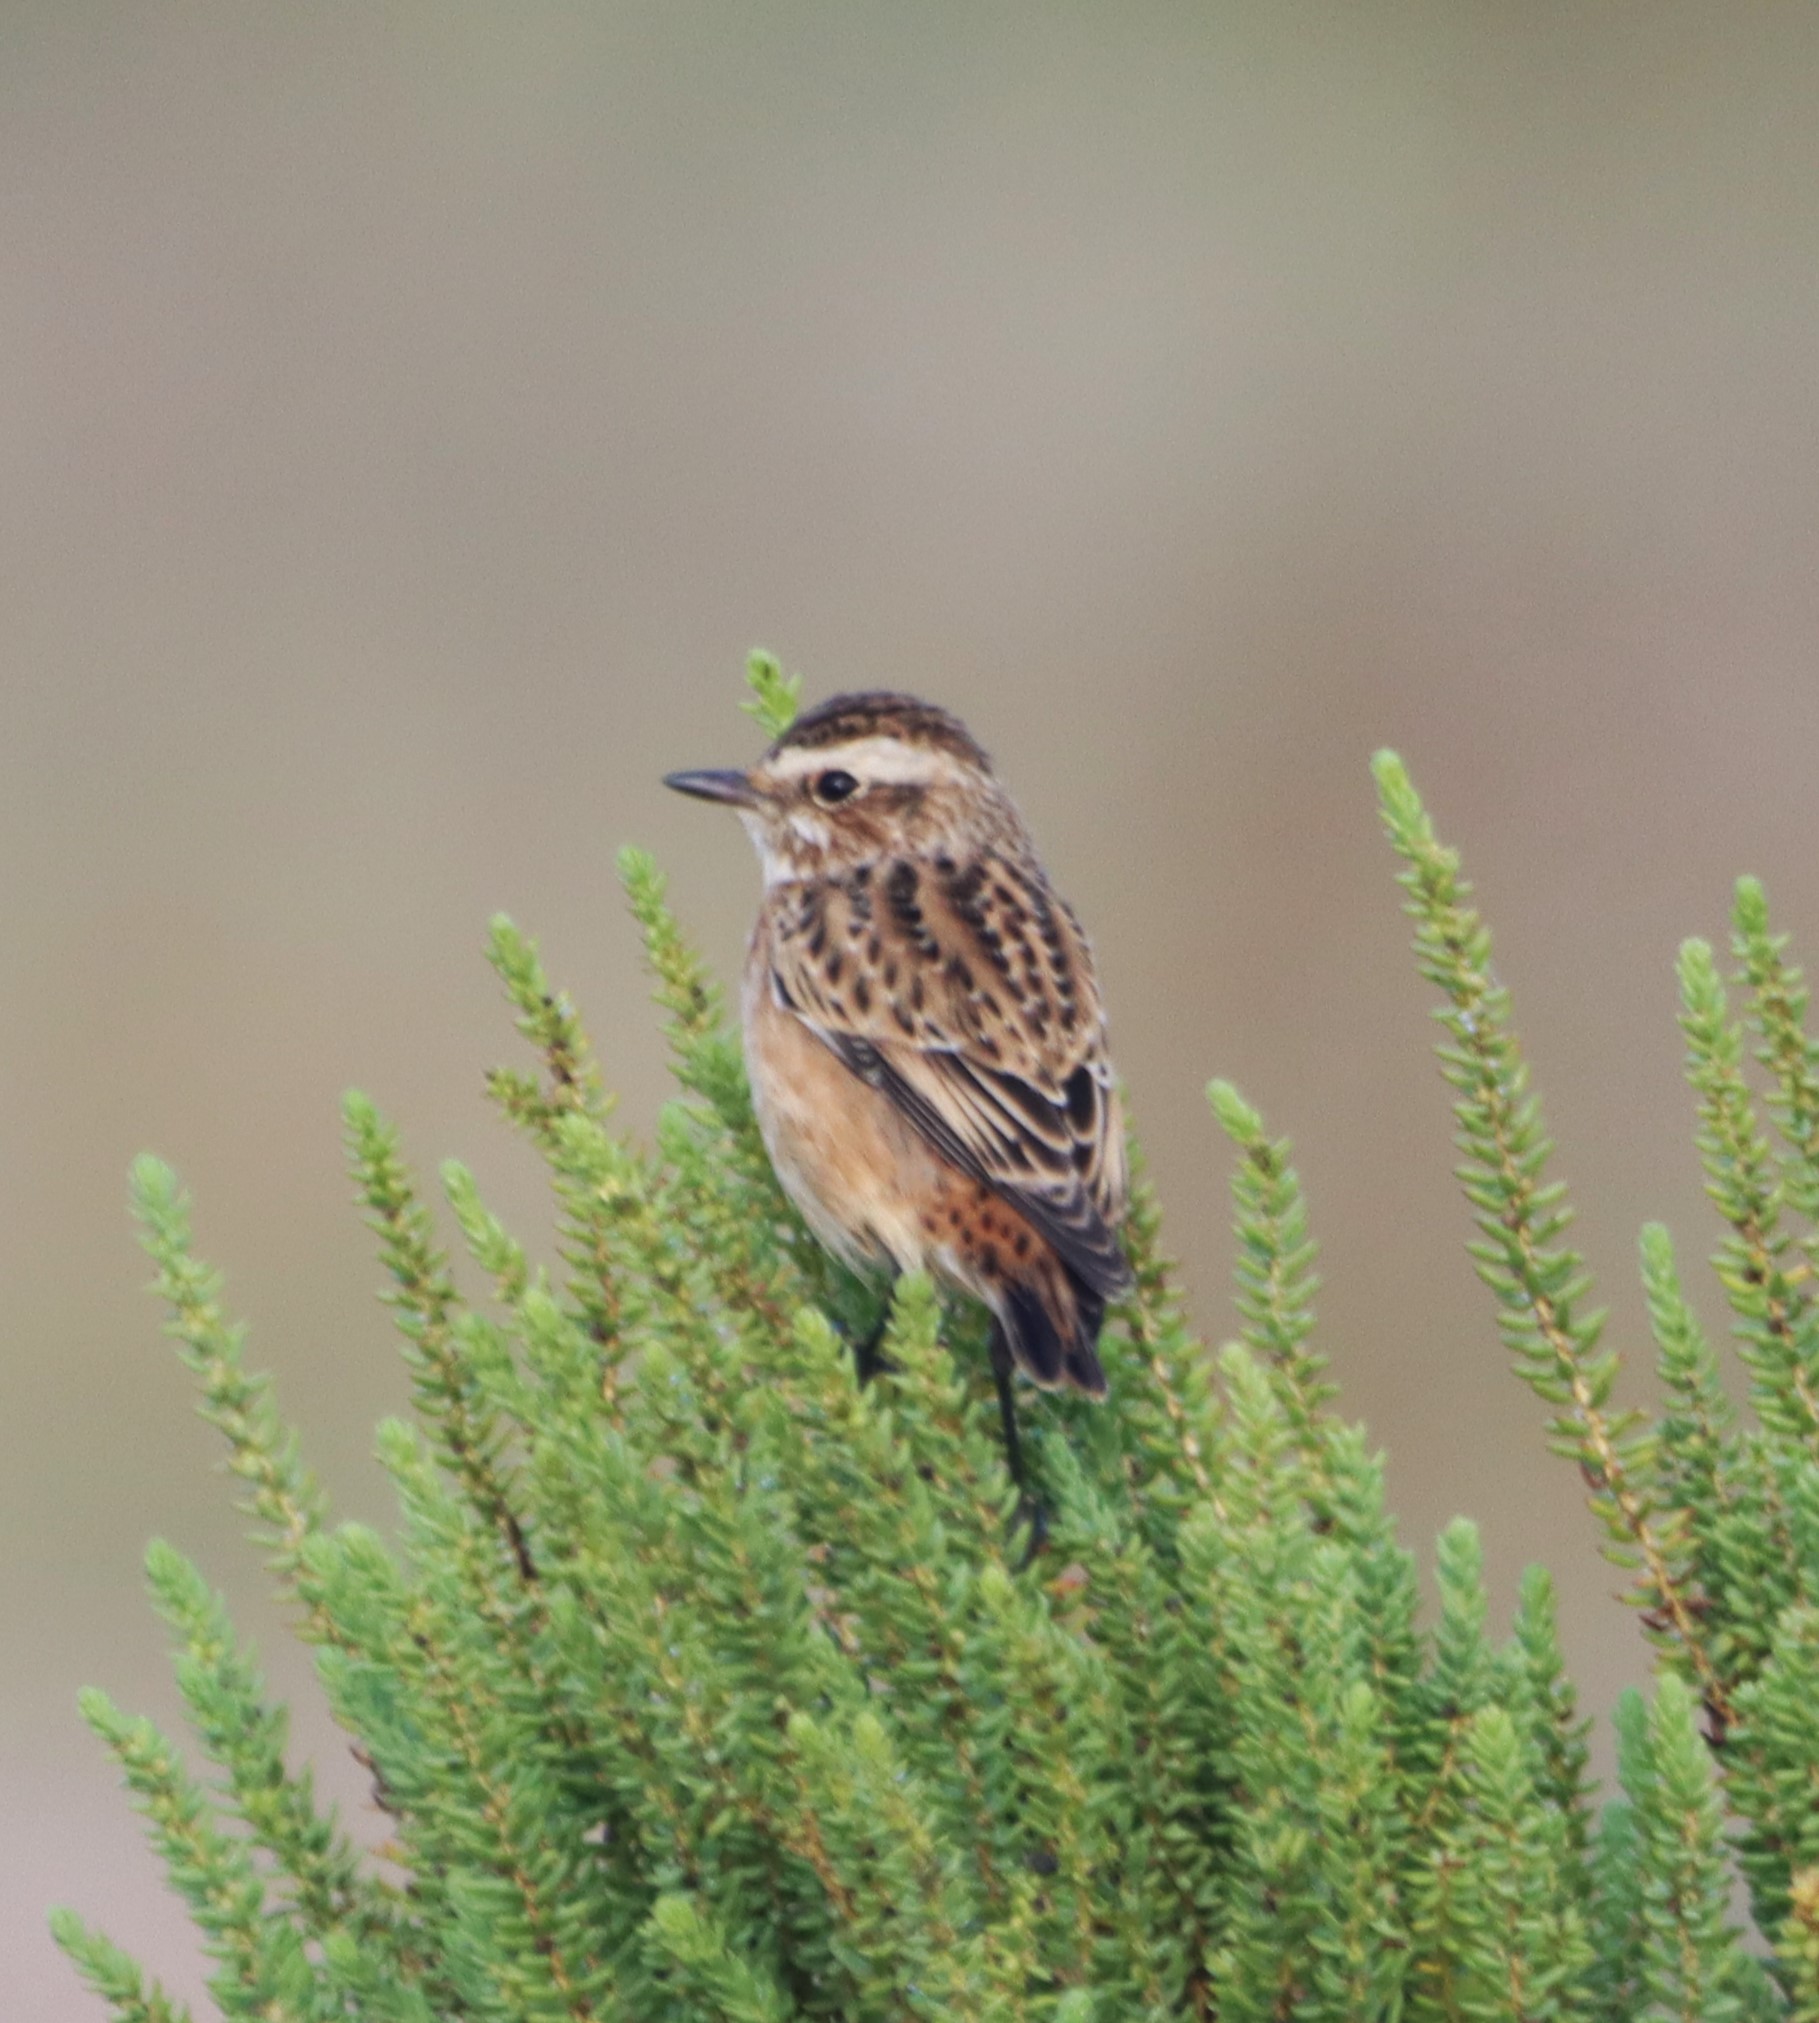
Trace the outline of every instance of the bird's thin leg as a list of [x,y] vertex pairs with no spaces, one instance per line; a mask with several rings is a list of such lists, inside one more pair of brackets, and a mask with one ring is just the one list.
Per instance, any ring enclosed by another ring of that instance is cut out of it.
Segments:
[[994,1318],[990,1336],[990,1359],[997,1391],[1008,1470],[1015,1485],[1022,1493],[1026,1486],[1012,1384],[1014,1364],[1008,1342],[1001,1324]]
[[891,1293],[898,1275],[893,1271],[886,1285],[884,1301],[878,1320],[866,1336],[854,1341],[853,1348],[856,1378],[859,1385],[864,1386],[880,1373],[894,1370],[898,1366],[882,1349],[883,1340],[888,1330],[892,1308]]
[[1008,1471],[1019,1493],[1018,1515],[1029,1522],[1029,1541],[1023,1564],[1027,1565],[1046,1544],[1048,1528],[1046,1513],[1040,1501],[1031,1494],[1025,1474],[1013,1390],[1014,1359],[1002,1324],[994,1317],[990,1338],[990,1357],[998,1398]]

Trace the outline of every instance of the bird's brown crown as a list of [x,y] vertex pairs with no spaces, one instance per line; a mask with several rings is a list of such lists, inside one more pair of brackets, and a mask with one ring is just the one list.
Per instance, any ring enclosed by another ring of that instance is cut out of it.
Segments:
[[877,691],[834,695],[805,712],[772,744],[768,758],[789,752],[818,750],[873,737],[888,738],[909,746],[939,750],[986,774],[991,772],[990,759],[958,717],[938,707],[898,692]]

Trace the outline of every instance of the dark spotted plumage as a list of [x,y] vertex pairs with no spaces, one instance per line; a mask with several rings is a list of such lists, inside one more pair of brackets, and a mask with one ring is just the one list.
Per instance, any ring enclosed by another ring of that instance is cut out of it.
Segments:
[[853,916],[852,879],[829,878],[819,889],[831,930],[826,953],[798,936],[779,935],[771,956],[778,994],[849,1066],[886,1092],[938,1152],[1025,1214],[1082,1284],[1104,1299],[1125,1290],[1129,1273],[1115,1233],[1124,1213],[1127,1186],[1121,1119],[1087,947],[1073,914],[1056,899],[1028,846],[1012,855],[998,848],[950,858],[944,873],[932,859],[895,858],[876,876],[888,903],[870,922],[877,941],[867,965],[880,979],[886,965],[917,978],[914,990],[842,989],[841,922]]

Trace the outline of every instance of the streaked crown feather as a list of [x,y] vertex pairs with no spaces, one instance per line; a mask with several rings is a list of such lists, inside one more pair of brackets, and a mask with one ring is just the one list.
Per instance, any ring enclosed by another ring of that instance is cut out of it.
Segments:
[[991,760],[959,719],[947,711],[898,692],[876,691],[835,695],[807,710],[770,748],[770,757],[849,744],[865,738],[889,738],[910,746],[943,751],[989,775]]

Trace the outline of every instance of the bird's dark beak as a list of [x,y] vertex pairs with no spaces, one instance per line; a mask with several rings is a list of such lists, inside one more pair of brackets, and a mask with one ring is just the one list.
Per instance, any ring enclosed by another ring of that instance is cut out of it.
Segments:
[[665,776],[663,784],[679,792],[703,799],[741,807],[756,805],[758,794],[745,773],[735,770],[709,770],[681,770]]

